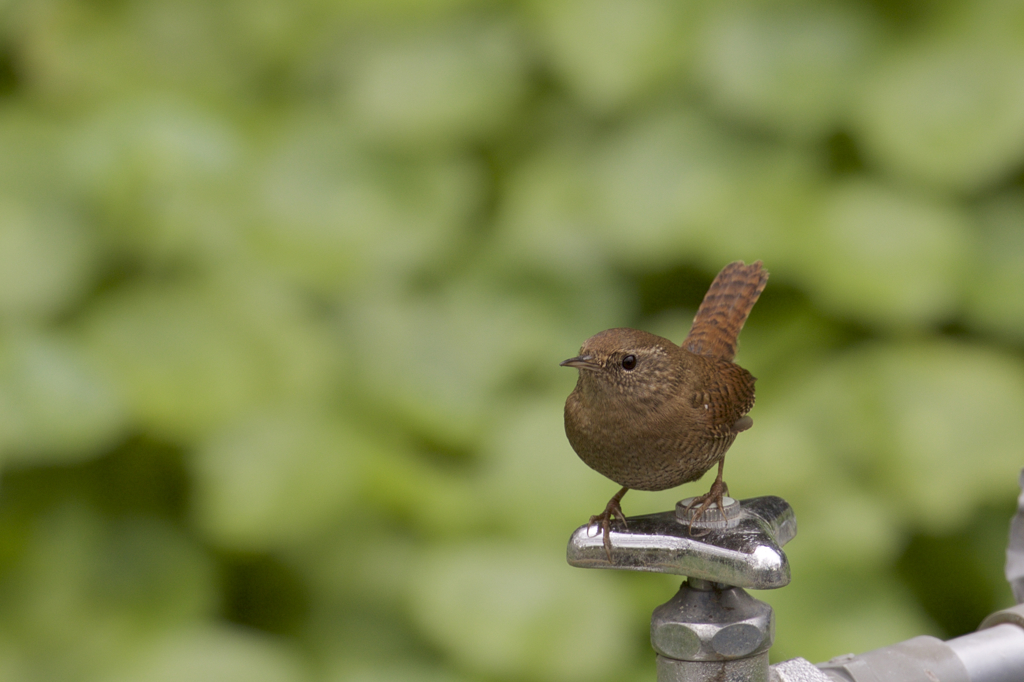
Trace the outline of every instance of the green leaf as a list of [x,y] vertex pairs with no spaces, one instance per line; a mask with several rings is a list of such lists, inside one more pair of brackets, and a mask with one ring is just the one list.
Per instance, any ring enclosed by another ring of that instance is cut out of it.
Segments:
[[181,630],[171,634],[150,648],[145,654],[126,661],[119,671],[100,678],[102,682],[176,682],[187,679],[197,682],[301,682],[309,679],[296,651],[279,641],[258,633],[224,625],[211,625]]
[[291,294],[263,281],[255,280],[236,272],[229,275],[226,268],[217,281],[160,286],[140,286],[106,298],[83,322],[83,336],[88,352],[122,390],[140,425],[170,439],[192,438],[209,432],[257,407],[287,399],[320,396],[332,380],[335,361],[324,332]]
[[239,224],[245,202],[236,184],[245,177],[245,152],[243,140],[231,122],[207,106],[202,106],[183,94],[142,94],[111,101],[77,123],[66,152],[74,183],[98,216],[98,229],[115,252],[158,263],[216,259],[219,264],[237,250]]
[[706,89],[714,106],[726,116],[800,139],[808,139],[828,134],[841,125],[857,81],[873,47],[875,27],[856,7],[802,3],[715,3],[700,33],[696,77]]
[[349,669],[342,669],[337,677],[328,678],[329,682],[392,682],[399,680],[406,682],[469,682],[470,679],[452,671],[437,668],[425,661],[398,663],[388,661],[378,665],[357,667],[353,670]]
[[458,448],[474,447],[494,419],[501,404],[495,399],[525,374],[532,377],[558,371],[557,363],[576,350],[583,340],[565,332],[577,327],[558,321],[559,311],[546,307],[540,297],[497,291],[482,278],[469,277],[451,281],[443,290],[426,294],[398,296],[389,292],[370,292],[358,301],[350,301],[345,314],[347,345],[367,360],[353,364],[351,376],[362,400],[369,400],[384,413],[397,415],[412,430],[428,437],[428,441]]
[[164,522],[150,519],[128,519],[106,524],[83,507],[68,505],[46,513],[33,524],[24,550],[13,566],[9,566],[0,588],[0,600],[5,604],[0,622],[0,650],[16,647],[23,668],[32,671],[35,679],[96,679],[96,673],[118,666],[166,634],[210,615],[215,607],[213,572],[205,556],[194,544]]
[[778,627],[772,653],[773,660],[784,660],[798,656],[814,661],[824,661],[843,654],[868,651],[928,633],[941,634],[916,603],[908,589],[892,575],[881,571],[844,570],[841,566],[829,565],[828,570],[815,570],[816,558],[821,556],[821,550],[808,543],[800,543],[799,537],[785,548],[793,567],[794,583],[785,589],[758,592],[757,597],[773,606]]
[[[625,626],[629,621],[626,605],[609,577],[597,572],[582,573],[564,565],[561,558],[537,553],[525,545],[505,546],[479,542],[434,551],[423,559],[422,568],[414,583],[411,604],[414,619],[424,637],[475,674],[512,679],[559,680],[615,680],[631,650]],[[565,655],[571,651],[587,651],[586,657]]]
[[[815,449],[828,464],[813,482],[842,479],[827,488],[850,486],[870,490],[889,515],[931,530],[944,530],[964,518],[993,495],[1013,499],[1020,465],[1019,444],[1024,437],[1024,425],[1014,416],[1024,409],[1024,368],[1016,358],[974,346],[933,341],[917,343],[872,345],[857,349],[825,367],[816,368],[788,399],[794,401],[784,410],[815,439]],[[833,504],[820,498],[817,504]]]
[[45,318],[57,314],[73,303],[92,278],[97,265],[98,255],[94,240],[75,215],[42,203],[33,204],[0,194],[0,316],[7,318]]
[[886,410],[894,415],[894,443],[901,456],[887,461],[886,488],[893,494],[898,505],[919,524],[930,529],[949,528],[992,497],[1012,499],[1016,491],[1015,477],[1021,469],[1020,443],[1024,441],[1024,425],[1017,416],[1024,413],[1024,367],[1018,359],[997,352],[970,346],[939,343],[902,348],[870,359],[882,381],[879,395]]
[[588,105],[598,110],[616,109],[663,84],[667,79],[683,70],[693,49],[692,37],[698,19],[693,3],[677,3],[666,0],[640,0],[624,4],[613,0],[572,0],[568,2],[532,2],[530,8],[545,52],[559,78]]
[[967,280],[968,296],[967,314],[972,324],[984,331],[996,333],[1017,341],[1024,340],[1024,297],[1017,294],[1024,290],[1024,204],[1024,196],[1019,192],[1009,192],[991,199],[980,207],[978,238],[979,244],[978,255],[972,274]]
[[116,385],[91,363],[81,347],[67,338],[23,330],[0,339],[0,427],[0,440],[6,458],[35,463],[57,463],[97,456],[124,432],[128,418],[128,410]]
[[297,543],[321,530],[351,503],[360,481],[359,471],[365,461],[376,459],[378,446],[350,426],[312,406],[295,406],[254,414],[212,436],[191,459],[191,469],[196,478],[196,518],[204,533],[219,545],[249,551],[265,550]]
[[347,77],[339,97],[339,107],[352,116],[352,124],[362,133],[387,146],[435,148],[442,145],[495,133],[511,120],[524,92],[524,62],[521,45],[509,23],[463,20],[435,26],[426,25],[416,30],[374,40],[357,41],[344,67]]
[[565,399],[575,382],[576,372],[563,370],[567,376],[563,383],[565,392],[546,396],[521,406],[509,405],[501,422],[489,435],[482,448],[480,472],[475,488],[479,500],[477,513],[491,518],[492,522],[515,537],[548,540],[548,546],[559,547],[579,525],[587,522],[590,516],[601,511],[607,501],[618,489],[618,485],[590,469],[574,453],[565,436],[563,414]]
[[305,119],[293,122],[268,156],[255,181],[259,191],[246,234],[247,245],[258,262],[302,284],[333,294],[338,290],[371,289],[415,275],[446,260],[460,246],[469,215],[477,207],[481,188],[479,169],[470,161],[452,157],[410,162],[388,161],[358,148],[349,130],[338,126],[337,120]]
[[928,183],[945,190],[975,192],[1011,173],[1024,157],[1024,53],[1019,39],[983,34],[959,40],[941,36],[897,46],[890,54],[878,60],[878,68],[867,80],[854,120],[868,155],[884,167],[916,182]]
[[694,250],[706,234],[724,222],[735,196],[735,175],[746,151],[721,130],[695,112],[669,108],[633,122],[621,132],[610,137],[586,164],[593,178],[590,192],[595,214],[600,217],[595,235],[604,250],[620,261],[639,267],[652,268],[675,262]]
[[871,324],[900,327],[920,326],[950,319],[957,313],[968,263],[973,256],[974,241],[968,216],[950,201],[902,192],[866,179],[851,179],[839,184],[824,198],[819,229],[809,229],[798,247],[801,260],[793,265],[805,280],[808,292],[821,307]]

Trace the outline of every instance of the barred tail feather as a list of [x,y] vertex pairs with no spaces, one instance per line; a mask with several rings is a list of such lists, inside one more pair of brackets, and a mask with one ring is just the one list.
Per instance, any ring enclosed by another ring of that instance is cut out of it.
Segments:
[[687,350],[696,354],[732,361],[735,356],[738,337],[747,317],[767,283],[768,272],[763,269],[761,260],[746,266],[741,260],[726,265],[712,283],[695,317],[692,328],[682,345]]

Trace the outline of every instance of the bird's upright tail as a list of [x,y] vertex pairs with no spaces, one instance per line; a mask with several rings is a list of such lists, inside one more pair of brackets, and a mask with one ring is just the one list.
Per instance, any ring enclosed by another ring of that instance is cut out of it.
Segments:
[[748,315],[767,283],[768,272],[763,269],[761,260],[746,266],[741,260],[726,265],[713,281],[699,308],[690,331],[681,347],[696,354],[719,358],[731,361],[735,356],[738,336]]

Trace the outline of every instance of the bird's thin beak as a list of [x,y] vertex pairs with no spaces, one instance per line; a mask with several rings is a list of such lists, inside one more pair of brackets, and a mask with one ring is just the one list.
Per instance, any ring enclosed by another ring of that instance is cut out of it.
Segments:
[[565,366],[574,367],[580,369],[587,369],[592,370],[597,369],[601,366],[593,360],[593,356],[587,355],[583,355],[568,359],[560,363],[560,366]]

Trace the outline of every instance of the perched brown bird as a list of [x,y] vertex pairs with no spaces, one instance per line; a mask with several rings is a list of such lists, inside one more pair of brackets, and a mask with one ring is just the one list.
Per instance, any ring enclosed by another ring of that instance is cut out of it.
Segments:
[[754,377],[733,362],[739,332],[769,277],[759,260],[749,266],[737,261],[726,266],[713,281],[696,315],[691,330],[681,346],[654,334],[627,328],[608,329],[593,336],[582,345],[579,355],[560,364],[579,369],[578,383],[565,404],[565,429],[570,444],[585,464],[624,487],[609,502],[603,513],[590,518],[603,527],[605,547],[611,561],[610,522],[614,516],[626,523],[619,502],[629,489],[659,491],[697,480],[717,462],[718,474],[708,493],[694,500],[698,517],[715,502],[722,508],[722,498],[729,490],[722,479],[725,454],[738,433],[751,427],[752,419],[746,415],[754,405]]

